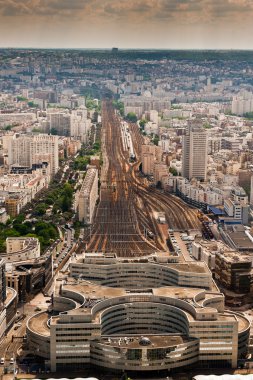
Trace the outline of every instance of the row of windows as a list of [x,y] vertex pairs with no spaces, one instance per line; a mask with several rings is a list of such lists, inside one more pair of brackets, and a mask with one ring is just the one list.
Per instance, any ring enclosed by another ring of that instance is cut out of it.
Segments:
[[[86,341],[86,339],[89,343],[89,339],[82,338],[84,337],[82,335],[82,337],[78,339],[79,338],[71,339],[56,339],[56,343],[67,342],[79,342]],[[72,338],[72,334],[70,337]],[[78,336],[80,336],[79,333]],[[63,336],[62,334],[61,336]]]

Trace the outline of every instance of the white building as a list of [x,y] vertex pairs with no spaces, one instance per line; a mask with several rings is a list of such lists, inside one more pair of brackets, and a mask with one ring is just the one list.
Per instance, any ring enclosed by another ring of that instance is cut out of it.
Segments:
[[89,224],[92,222],[95,207],[98,196],[98,170],[94,167],[90,167],[87,172],[79,194],[78,207],[78,214],[79,220]]

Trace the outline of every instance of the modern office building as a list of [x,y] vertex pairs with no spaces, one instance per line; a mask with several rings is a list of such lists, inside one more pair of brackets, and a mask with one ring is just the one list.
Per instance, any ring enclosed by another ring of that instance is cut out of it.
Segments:
[[182,176],[188,179],[195,178],[199,180],[205,180],[207,171],[207,137],[206,130],[200,126],[189,125],[186,129],[185,134],[183,137],[183,146],[182,169]]
[[53,314],[41,312],[31,317],[27,323],[27,334],[29,351],[36,353],[50,363],[51,371],[70,370],[92,366],[113,370],[146,371],[186,369],[195,365],[206,368],[223,367],[237,367],[237,360],[247,355],[250,324],[241,314],[224,311],[224,297],[215,285],[210,272],[204,263],[185,264],[171,263],[169,256],[156,254],[148,258],[118,259],[115,254],[95,254],[84,254],[71,265],[71,277],[58,278],[52,304]]

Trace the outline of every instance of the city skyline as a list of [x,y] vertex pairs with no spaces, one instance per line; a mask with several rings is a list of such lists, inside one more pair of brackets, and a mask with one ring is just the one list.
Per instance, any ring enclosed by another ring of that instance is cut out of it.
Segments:
[[6,1],[0,0],[0,28],[1,36],[0,47],[59,48],[110,48],[114,46],[125,49],[131,48],[182,49],[240,49],[251,50],[253,46],[249,38],[253,31],[251,20],[253,12],[253,5],[251,1],[245,0],[226,0],[222,2],[207,0],[153,0],[123,1],[119,2],[115,0],[62,0],[44,1],[38,0]]

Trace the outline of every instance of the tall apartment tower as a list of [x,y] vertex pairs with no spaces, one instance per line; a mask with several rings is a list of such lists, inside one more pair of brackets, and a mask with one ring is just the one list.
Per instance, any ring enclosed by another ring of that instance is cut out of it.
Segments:
[[200,180],[206,180],[207,164],[207,134],[205,129],[201,126],[188,125],[185,135],[183,137],[183,146],[182,169],[182,176],[190,180],[193,178]]
[[49,135],[45,134],[31,135],[21,135],[15,134],[9,142],[8,151],[8,157],[9,165],[17,164],[23,166],[32,167],[32,164],[42,163],[44,160],[50,164],[50,168],[52,175],[56,174],[59,168],[58,145],[58,136]]

